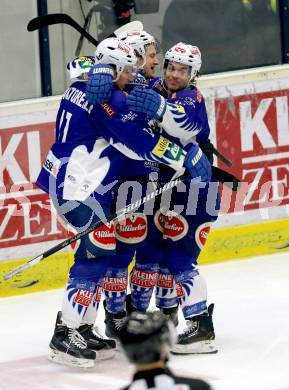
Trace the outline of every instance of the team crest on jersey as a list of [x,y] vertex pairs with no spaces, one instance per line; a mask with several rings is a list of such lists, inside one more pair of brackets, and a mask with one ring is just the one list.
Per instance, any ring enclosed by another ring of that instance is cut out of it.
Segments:
[[123,219],[115,224],[115,234],[117,239],[122,242],[130,244],[135,244],[141,242],[146,238],[147,234],[147,218],[144,214],[140,213],[134,213],[125,215]]
[[154,222],[157,228],[162,232],[165,239],[168,238],[173,241],[177,241],[183,238],[187,234],[188,230],[188,224],[186,220],[183,216],[174,213],[170,213],[164,214],[159,209],[154,218]]
[[200,249],[204,249],[203,248],[207,240],[209,232],[211,228],[212,224],[212,222],[207,222],[202,224],[196,229],[195,236],[195,240],[198,245]]
[[113,223],[108,223],[110,224],[104,225],[94,230],[93,232],[89,233],[89,238],[92,243],[96,246],[103,249],[108,250],[114,250],[116,246],[115,230],[114,225]]

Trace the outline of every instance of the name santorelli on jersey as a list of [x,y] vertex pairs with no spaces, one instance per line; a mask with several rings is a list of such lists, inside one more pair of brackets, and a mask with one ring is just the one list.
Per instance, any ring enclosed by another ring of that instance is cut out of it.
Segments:
[[89,103],[86,99],[86,96],[84,92],[74,87],[69,87],[65,92],[63,96],[63,99],[65,99],[75,104],[86,111],[90,114],[93,107],[93,105]]

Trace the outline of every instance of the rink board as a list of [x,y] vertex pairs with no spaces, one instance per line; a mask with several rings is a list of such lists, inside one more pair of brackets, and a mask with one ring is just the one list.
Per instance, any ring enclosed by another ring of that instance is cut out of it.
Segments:
[[[289,251],[289,247],[280,251],[276,247],[288,241],[289,233],[289,219],[286,220],[279,220],[248,225],[234,226],[229,228],[215,229],[211,230],[208,240],[205,247],[200,256],[199,261],[201,265],[225,261],[279,252]],[[29,259],[14,261],[0,262],[0,297],[23,294],[54,289],[64,287],[67,280],[68,271],[73,261],[72,253],[62,253],[50,257],[19,275],[16,276],[11,280],[3,282],[3,275],[10,270],[11,270]]]
[[[228,168],[216,158],[215,164],[240,178],[242,182],[242,190],[235,194],[223,194],[222,211],[209,236],[207,244],[200,257],[200,264],[205,264],[248,257],[276,252],[275,247],[289,241],[289,103],[289,65],[283,65],[209,75],[200,78],[199,85],[205,98],[211,130],[211,139],[220,151],[233,162],[233,168]],[[8,282],[3,282],[2,275],[23,262],[43,252],[66,238],[68,234],[58,221],[50,199],[34,184],[54,137],[55,119],[60,97],[55,96],[0,104],[0,188],[0,296],[14,295],[62,287],[66,281],[69,268],[72,263],[72,255],[61,253],[46,260]]]

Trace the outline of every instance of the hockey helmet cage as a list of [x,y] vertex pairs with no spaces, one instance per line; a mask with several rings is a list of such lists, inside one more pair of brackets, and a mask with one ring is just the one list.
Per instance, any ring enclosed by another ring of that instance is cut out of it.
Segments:
[[134,49],[137,54],[138,55],[145,61],[146,57],[145,56],[145,49],[147,45],[153,44],[157,46],[157,42],[155,38],[150,34],[143,30],[139,31],[126,31],[122,33],[118,36],[118,40],[119,39]]
[[123,349],[130,362],[138,364],[143,364],[152,363],[158,361],[163,357],[166,357],[170,348],[176,340],[176,331],[172,322],[168,320],[166,316],[161,311],[157,311],[153,312],[133,312],[128,316],[120,333],[119,338]]
[[135,67],[137,63],[137,58],[134,53],[133,49],[122,41],[117,38],[107,38],[100,42],[96,49],[95,54],[95,64],[105,64],[115,66],[116,70],[116,75],[115,82],[119,77],[119,76],[126,66],[131,66]]
[[164,68],[166,68],[169,61],[175,62],[187,65],[191,67],[190,81],[195,78],[198,74],[200,70],[202,63],[201,57],[201,53],[198,47],[194,46],[181,42],[179,42],[171,48],[165,53],[164,64]]
[[81,78],[83,74],[88,73],[95,63],[95,57],[93,56],[79,56],[74,59],[67,64],[67,69],[70,75],[70,79],[77,78]]

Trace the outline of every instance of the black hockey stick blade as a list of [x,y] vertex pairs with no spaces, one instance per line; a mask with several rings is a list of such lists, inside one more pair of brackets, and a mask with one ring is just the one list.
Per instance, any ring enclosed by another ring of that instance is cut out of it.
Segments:
[[63,13],[56,13],[54,14],[49,14],[37,17],[34,18],[30,20],[27,26],[27,30],[31,32],[39,29],[46,26],[57,24],[65,24],[69,25],[74,28],[81,34],[89,41],[96,46],[100,43],[96,40],[82,27],[73,19],[68,15]]
[[43,27],[55,24],[59,24],[63,23],[67,24],[67,21],[69,21],[69,16],[65,14],[61,13],[57,13],[53,14],[49,14],[36,17],[30,20],[27,26],[27,29],[29,32],[37,30]]
[[287,241],[287,242],[279,246],[277,246],[273,248],[270,249],[278,249],[279,250],[284,249],[289,247],[289,241]]
[[222,183],[223,183],[228,187],[234,191],[236,191],[240,188],[241,184],[240,180],[232,174],[220,168],[213,166],[212,167],[212,173],[217,179],[219,181]]

